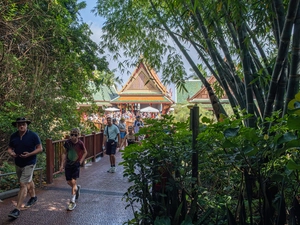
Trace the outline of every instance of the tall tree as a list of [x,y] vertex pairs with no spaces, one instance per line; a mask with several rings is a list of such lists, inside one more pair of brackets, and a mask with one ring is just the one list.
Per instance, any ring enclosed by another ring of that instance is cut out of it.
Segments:
[[43,138],[55,135],[57,131],[69,130],[70,126],[75,126],[79,124],[79,119],[75,115],[77,102],[91,100],[92,93],[89,89],[89,83],[104,84],[106,83],[94,74],[95,67],[100,71],[110,72],[105,57],[99,57],[104,53],[101,47],[90,39],[92,33],[87,24],[83,23],[79,11],[87,5],[83,2],[78,4],[76,0],[38,1],[20,1],[8,0],[0,2],[0,120],[2,135],[11,129],[10,121],[17,116],[26,116],[33,120],[35,128]]
[[[229,97],[231,105],[254,115],[244,123],[252,127],[256,125],[255,121],[257,117],[262,120],[271,115],[274,110],[280,110],[284,112],[284,108],[287,103],[286,94],[289,89],[299,84],[294,82],[288,89],[286,84],[287,80],[287,74],[290,70],[290,63],[287,56],[286,64],[278,64],[273,68],[274,58],[279,57],[285,57],[282,51],[286,51],[288,46],[285,40],[293,34],[289,31],[294,25],[295,16],[299,7],[298,0],[288,1],[277,0],[256,2],[239,0],[229,1],[201,1],[167,0],[163,1],[143,0],[133,1],[99,0],[95,11],[106,19],[102,44],[117,55],[120,47],[125,50],[125,56],[131,59],[126,63],[135,63],[141,54],[155,69],[163,68],[163,83],[174,82],[179,88],[186,76],[181,57],[175,49],[179,49],[190,64],[197,75],[201,80],[205,79],[194,65],[203,64],[216,79]],[[185,54],[191,49],[195,49],[198,55]],[[276,107],[271,107],[274,100],[276,95]],[[279,78],[278,71],[282,71],[281,79],[275,79]],[[219,112],[215,111],[217,118]],[[296,28],[294,32],[300,32]],[[204,86],[209,90],[210,86]],[[294,33],[295,37],[300,34]],[[284,40],[279,39],[284,36]],[[274,85],[279,87],[274,89]],[[164,61],[165,56],[168,60]]]

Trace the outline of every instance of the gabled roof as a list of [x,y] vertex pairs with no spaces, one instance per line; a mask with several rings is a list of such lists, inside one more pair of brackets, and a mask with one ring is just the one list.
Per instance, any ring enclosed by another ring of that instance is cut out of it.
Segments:
[[[203,86],[201,89],[188,99],[188,102],[193,103],[210,103],[210,101],[208,93],[205,87]],[[210,85],[211,85],[216,82],[216,78],[214,76],[210,76],[207,80]],[[224,95],[220,100],[220,102],[228,102],[228,99],[226,95]]]
[[138,66],[137,66],[127,82],[122,88],[120,92],[119,91],[119,96],[111,101],[113,103],[168,103],[172,104],[173,102],[168,92],[166,87],[162,84],[158,76],[154,70],[149,68],[144,62],[140,62]]
[[176,87],[176,104],[184,104],[188,103],[188,99],[196,93],[201,89],[202,83],[200,80],[186,80],[184,85],[187,91],[187,93],[185,90],[179,91]]
[[[118,96],[117,92],[114,86],[108,87],[104,85],[100,85],[99,90],[96,90],[96,88],[94,84],[90,84],[89,87],[89,88],[92,92],[92,96],[95,104],[98,106],[111,106],[110,101]],[[87,101],[88,102],[82,102],[77,104],[79,108],[80,107],[87,107],[91,106],[92,103]]]
[[117,92],[114,86],[108,87],[104,85],[100,85],[100,88],[98,92],[94,86],[93,91],[94,89],[93,97],[96,102],[110,102],[110,101],[118,96]]

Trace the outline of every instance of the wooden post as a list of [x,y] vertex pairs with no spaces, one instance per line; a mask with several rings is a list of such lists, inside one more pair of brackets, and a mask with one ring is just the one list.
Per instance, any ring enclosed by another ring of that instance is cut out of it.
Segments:
[[48,138],[46,141],[46,180],[47,184],[49,184],[53,183],[53,176],[54,164],[53,166],[54,158],[54,152],[52,146],[52,139]]
[[[191,113],[191,118],[190,124],[191,122],[192,138],[192,148],[193,152],[192,155],[192,178],[194,179],[194,183],[192,185],[192,206],[196,206],[198,201],[198,195],[197,186],[199,181],[198,178],[198,156],[197,141],[196,139],[198,135],[199,131],[199,108],[196,103],[191,109],[190,107]],[[197,210],[193,212],[191,212],[191,216],[193,221],[196,220],[197,212]],[[198,207],[194,207],[195,209]]]
[[[87,136],[83,135],[82,134],[83,142],[87,149],[86,142],[86,137]],[[85,162],[86,162],[84,159],[82,166],[83,168],[85,166]]]
[[92,162],[95,162],[96,160],[96,153],[97,155],[96,150],[96,132],[92,132],[93,136],[93,157]]

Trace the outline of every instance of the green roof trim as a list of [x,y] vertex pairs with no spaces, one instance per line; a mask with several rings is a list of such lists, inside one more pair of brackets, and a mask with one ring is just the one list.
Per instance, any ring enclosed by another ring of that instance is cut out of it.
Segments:
[[193,96],[200,90],[202,86],[202,82],[199,80],[188,80],[186,81],[185,82],[185,88],[186,88],[188,92],[187,92],[184,90],[183,90],[180,92],[176,87],[176,97],[175,102],[180,104],[183,103],[187,103],[187,99]]
[[113,99],[117,97],[118,97],[118,95],[116,89],[113,87],[109,87],[102,85],[100,86],[100,90],[96,92],[95,88],[93,88],[94,92],[93,97],[95,102],[100,101],[110,102]]

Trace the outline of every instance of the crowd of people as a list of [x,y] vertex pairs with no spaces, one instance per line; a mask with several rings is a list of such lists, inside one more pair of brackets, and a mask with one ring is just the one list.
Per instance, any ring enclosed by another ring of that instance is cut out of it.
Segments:
[[91,114],[88,116],[85,112],[83,115],[83,121],[88,121],[96,123],[98,123],[106,125],[106,119],[107,117],[111,117],[112,119],[116,119],[116,120],[119,125],[121,118],[123,118],[126,120],[124,121],[129,121],[134,122],[134,121],[136,118],[136,116],[141,116],[139,117],[143,119],[147,118],[158,119],[161,117],[161,114],[159,113],[145,112],[138,112],[135,114],[129,111],[126,111],[122,113],[119,111],[115,112],[106,112],[103,114]]

